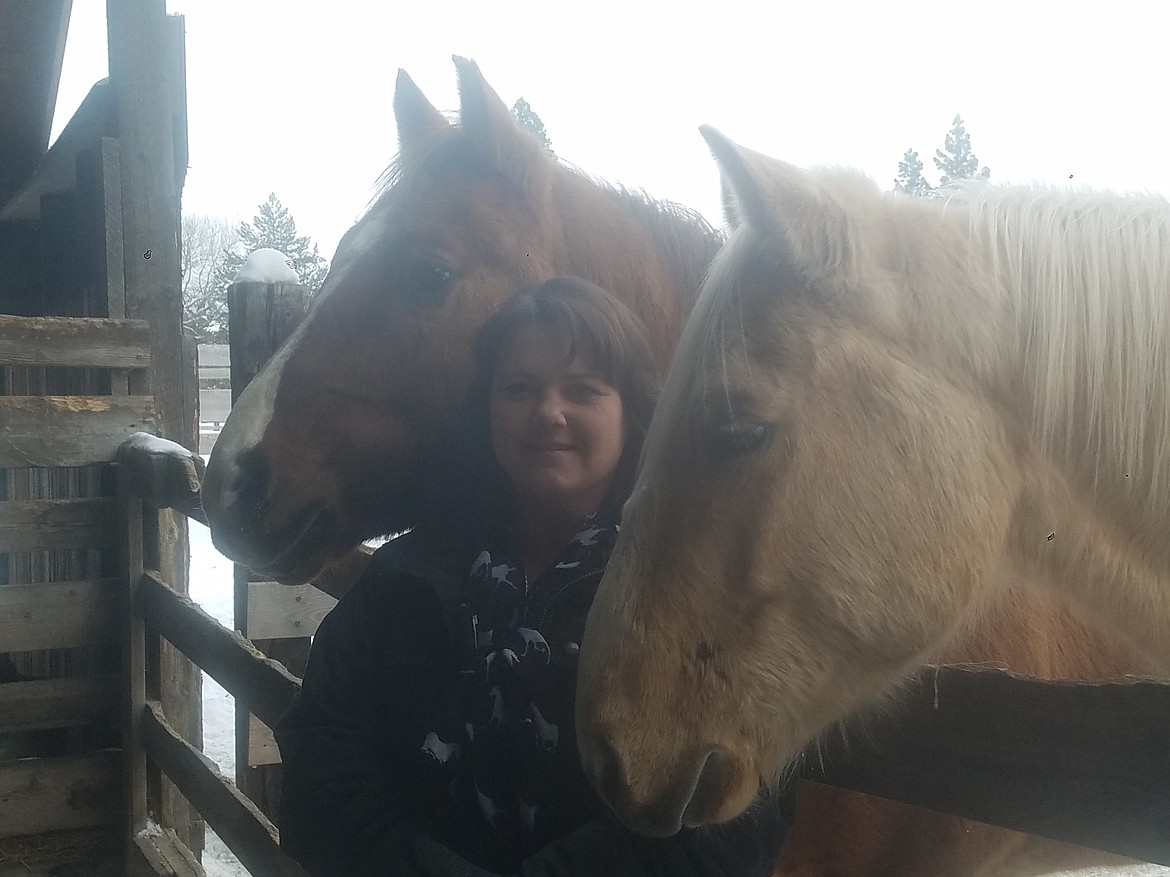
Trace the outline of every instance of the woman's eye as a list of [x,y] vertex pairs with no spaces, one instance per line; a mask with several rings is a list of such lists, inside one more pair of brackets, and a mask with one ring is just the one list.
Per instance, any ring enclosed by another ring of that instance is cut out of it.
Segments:
[[587,401],[602,395],[604,393],[603,389],[591,384],[583,383],[569,386],[566,391],[569,398],[576,401]]
[[509,382],[504,384],[501,388],[502,393],[508,398],[513,399],[524,399],[531,395],[533,391],[532,385],[522,382]]

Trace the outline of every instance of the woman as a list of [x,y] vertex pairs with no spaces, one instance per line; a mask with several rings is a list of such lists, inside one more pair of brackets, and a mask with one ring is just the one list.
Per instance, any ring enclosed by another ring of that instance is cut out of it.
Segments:
[[446,877],[498,874],[628,877],[764,877],[771,873],[788,826],[776,803],[763,804],[747,818],[719,829],[648,841],[623,829],[589,788],[578,760],[573,730],[576,655],[588,610],[616,535],[618,514],[629,489],[654,400],[653,366],[645,330],[623,305],[603,290],[577,278],[555,278],[516,295],[487,323],[478,340],[478,382],[471,396],[466,460],[476,477],[463,480],[468,496],[450,509],[444,523],[421,526],[378,550],[365,577],[324,620],[314,642],[302,692],[276,732],[285,765],[280,822],[282,845],[316,877],[375,875]]

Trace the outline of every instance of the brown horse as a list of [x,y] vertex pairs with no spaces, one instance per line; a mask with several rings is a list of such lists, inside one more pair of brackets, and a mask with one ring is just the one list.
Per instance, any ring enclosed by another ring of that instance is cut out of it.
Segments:
[[[1007,624],[1035,644],[1028,668],[1073,675],[1110,671],[1108,655],[1068,624],[1020,624],[1023,587],[1041,587],[1036,599],[1063,603],[1113,629],[1153,666],[1170,667],[1170,205],[1162,198],[975,186],[943,202],[884,195],[861,175],[842,171],[810,173],[746,150],[705,128],[730,196],[731,236],[715,263],[679,347],[653,421],[622,533],[589,618],[582,650],[578,721],[583,760],[603,795],[627,822],[653,834],[733,817],[816,736],[846,715],[893,692],[907,673],[940,655],[1014,660],[1006,635],[973,647],[972,631]],[[1094,652],[1107,659],[1100,669],[1080,663]]]
[[[653,330],[663,374],[707,268],[723,239],[692,212],[594,181],[556,161],[518,127],[473,63],[457,59],[461,106],[459,124],[451,124],[429,103],[406,74],[400,72],[394,103],[402,152],[387,176],[385,191],[340,244],[327,285],[303,325],[237,402],[211,456],[202,496],[216,544],[227,555],[279,579],[304,580],[329,559],[365,538],[409,527],[426,511],[430,492],[451,466],[444,452],[457,421],[460,398],[471,379],[470,341],[491,311],[515,288],[557,274],[581,275],[622,295]],[[888,862],[879,846],[861,839],[885,838],[906,862],[916,856],[937,869],[923,874],[970,874],[1018,842],[1013,834],[812,785],[801,788],[800,821],[784,852],[786,875],[881,875]],[[1003,660],[1024,671],[1076,673],[1060,662],[1017,659],[1029,638],[1000,631],[972,649],[971,660]],[[1027,616],[1017,615],[1011,624],[1027,630]],[[1058,638],[1061,621],[1043,622]]]
[[215,544],[222,552],[257,571],[288,581],[309,580],[326,562],[365,539],[405,529],[424,514],[428,490],[449,468],[444,449],[458,425],[459,402],[471,383],[471,340],[492,310],[517,288],[557,274],[578,275],[619,293],[649,328],[663,374],[708,264],[723,238],[694,212],[600,183],[559,163],[514,122],[509,111],[470,61],[457,59],[461,103],[459,125],[452,125],[431,105],[405,73],[399,74],[394,102],[400,143],[398,162],[387,172],[384,192],[340,244],[324,288],[304,322],[236,402],[211,455],[203,488],[203,501]]

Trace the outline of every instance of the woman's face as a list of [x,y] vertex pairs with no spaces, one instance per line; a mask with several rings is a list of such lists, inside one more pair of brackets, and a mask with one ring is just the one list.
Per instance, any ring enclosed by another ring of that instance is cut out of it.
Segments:
[[559,330],[533,325],[520,327],[504,346],[493,377],[490,394],[490,431],[493,451],[520,500],[546,506],[550,513],[584,517],[596,510],[605,497],[622,454],[624,442],[623,406],[618,390],[607,382],[588,360],[578,355],[568,360],[568,338]]

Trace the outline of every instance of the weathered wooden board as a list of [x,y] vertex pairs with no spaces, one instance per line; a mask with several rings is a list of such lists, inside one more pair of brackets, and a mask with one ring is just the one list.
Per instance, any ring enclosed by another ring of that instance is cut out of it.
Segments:
[[873,719],[863,731],[849,735],[849,747],[825,746],[826,771],[807,770],[808,778],[1045,837],[1170,866],[1170,682],[1139,678],[1108,682],[1063,682],[1041,681],[998,670],[942,666],[919,674],[884,720]]
[[255,767],[263,765],[280,764],[281,760],[279,749],[271,729],[253,715],[249,715],[248,755],[248,767]]
[[143,725],[144,739],[149,757],[157,762],[163,770],[251,873],[295,877],[304,877],[303,870],[280,851],[278,833],[272,824],[249,799],[221,774],[214,762],[182,739],[167,723],[157,702],[148,703]]
[[325,593],[312,585],[284,585],[277,582],[248,582],[248,615],[247,628],[250,640],[264,640],[312,636],[322,620],[337,604],[337,599]]
[[116,580],[60,582],[0,586],[0,647],[6,651],[27,651],[55,648],[68,648],[119,641],[121,630],[118,611],[121,601]]
[[0,365],[102,367],[121,369],[144,369],[150,366],[149,325],[143,320],[49,317],[20,317],[0,315]]
[[170,829],[161,829],[153,825],[135,834],[129,852],[128,877],[206,877],[206,872],[195,856]]
[[300,685],[300,680],[279,663],[264,656],[247,640],[234,631],[228,630],[197,606],[186,596],[176,592],[148,571],[142,576],[139,597],[142,612],[147,622],[239,700],[245,703],[265,724],[274,725],[287,709]]
[[109,548],[117,545],[117,525],[115,500],[108,498],[65,500],[28,500],[0,502],[0,552],[30,551],[77,548]]
[[84,755],[20,760],[0,763],[0,837],[12,837],[50,831],[117,824],[120,813],[119,751],[104,750]]
[[0,468],[63,467],[83,466],[111,461],[123,440],[132,432],[155,432],[157,424],[154,401],[148,396],[0,396]]
[[104,725],[116,723],[119,719],[119,708],[121,696],[120,677],[114,673],[97,675],[35,680],[0,684],[0,732],[37,730],[89,724]]
[[113,132],[108,84],[104,79],[95,84],[40,162],[32,176],[0,208],[0,221],[34,220],[39,218],[43,195],[71,191],[76,184],[76,159],[79,152],[88,147],[96,140]]

